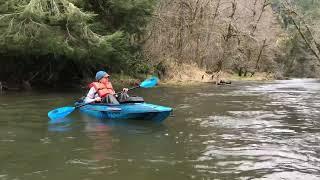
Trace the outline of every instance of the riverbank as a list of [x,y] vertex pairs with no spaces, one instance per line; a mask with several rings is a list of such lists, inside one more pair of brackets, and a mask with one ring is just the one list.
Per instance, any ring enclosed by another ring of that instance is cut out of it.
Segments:
[[[263,81],[274,80],[273,74],[263,73],[256,73],[252,76],[241,77],[234,73],[226,72],[213,73],[209,73],[204,70],[187,65],[184,65],[180,71],[175,70],[173,71],[168,71],[166,76],[162,77],[159,83],[160,86],[177,86],[194,85],[203,83],[222,84],[226,84],[231,83],[234,81]],[[38,86],[32,86],[31,84],[23,82],[21,84],[15,83],[8,84],[5,82],[1,82],[0,91],[29,91],[35,89],[50,89],[54,88],[61,89],[77,89],[75,88],[87,89],[89,84],[95,80],[92,78],[85,78],[78,84],[73,84],[66,86],[62,84],[56,87]],[[135,77],[123,74],[111,74],[110,78],[116,90],[120,90],[124,87],[131,87],[136,86],[145,79],[152,75],[139,75]]]
[[199,68],[195,65],[182,64],[178,65],[173,65],[168,66],[167,69],[166,74],[162,80],[161,80],[160,84],[165,86],[169,85],[189,85],[205,83],[211,83],[220,85],[221,84],[227,84],[234,81],[265,81],[274,80],[275,78],[274,73],[259,72],[255,72],[253,76],[250,72],[247,76],[240,76],[236,73],[229,71],[212,72],[204,70]]
[[[204,70],[195,67],[191,65],[182,65],[180,71],[175,70],[171,71],[170,70],[166,76],[160,79],[159,86],[178,86],[193,85],[205,83],[210,83],[220,85],[229,84],[235,81],[267,81],[274,80],[274,74],[270,73],[260,72],[255,73],[252,77],[251,74],[244,76],[240,77],[237,73],[227,72],[209,73]],[[125,87],[136,86],[142,81],[152,75],[141,75],[136,78],[131,76],[118,74],[113,74],[111,78],[113,84],[116,88]]]

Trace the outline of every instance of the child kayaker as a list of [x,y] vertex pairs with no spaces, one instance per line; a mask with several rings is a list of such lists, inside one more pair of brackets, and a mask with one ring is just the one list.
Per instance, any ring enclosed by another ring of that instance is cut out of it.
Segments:
[[[95,78],[97,82],[93,82],[89,85],[90,89],[85,99],[84,100],[85,103],[99,102],[106,103],[115,104],[119,104],[119,103],[115,96],[116,94],[110,81],[109,80],[110,75],[108,74],[104,71],[99,71],[98,73],[97,71]],[[125,95],[128,91],[128,89],[124,87],[123,92]]]

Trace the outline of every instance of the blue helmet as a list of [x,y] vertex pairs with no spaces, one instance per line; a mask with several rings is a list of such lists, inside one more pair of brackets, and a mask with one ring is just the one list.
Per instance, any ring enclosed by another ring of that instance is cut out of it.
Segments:
[[110,76],[106,73],[108,72],[102,71],[98,71],[96,74],[95,79],[98,81],[104,77],[106,76]]

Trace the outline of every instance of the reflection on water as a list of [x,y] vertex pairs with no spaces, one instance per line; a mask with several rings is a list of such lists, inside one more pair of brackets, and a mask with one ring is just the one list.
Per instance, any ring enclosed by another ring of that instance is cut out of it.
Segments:
[[81,96],[74,93],[55,94],[41,93],[0,95],[0,180],[19,179],[94,179],[128,179],[132,180],[151,179],[276,179],[320,179],[320,81],[311,79],[298,79],[292,80],[263,83],[259,82],[240,82],[225,86],[215,86],[211,84],[195,87],[181,88],[177,87],[165,88],[158,88],[136,91],[136,95],[143,95],[148,102],[174,107],[174,117],[170,117],[161,125],[145,121],[134,121],[130,120],[116,121],[92,119],[75,112],[68,118],[56,124],[48,124],[47,112],[55,107],[71,104],[76,97]]

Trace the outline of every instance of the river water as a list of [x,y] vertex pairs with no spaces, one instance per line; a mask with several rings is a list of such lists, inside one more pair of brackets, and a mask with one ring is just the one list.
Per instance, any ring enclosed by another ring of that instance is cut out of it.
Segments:
[[95,180],[110,179],[114,180],[173,179],[177,180],[194,179],[204,180],[211,179],[320,179],[320,81],[312,79],[293,79],[295,80],[275,81],[266,83],[256,82],[237,82],[230,85],[217,87],[211,84],[205,84],[201,86],[184,88],[178,87],[166,87],[135,91],[135,95],[142,95],[147,102],[174,107],[174,114],[161,124],[156,124],[145,121],[103,121],[84,117],[78,112],[72,114],[70,119],[62,124],[52,125],[48,124],[47,112],[56,107],[71,104],[82,93],[74,92],[50,93],[46,92],[18,93],[9,93],[0,95],[0,180],[33,180],[42,179],[55,180],[59,179],[76,180]]

